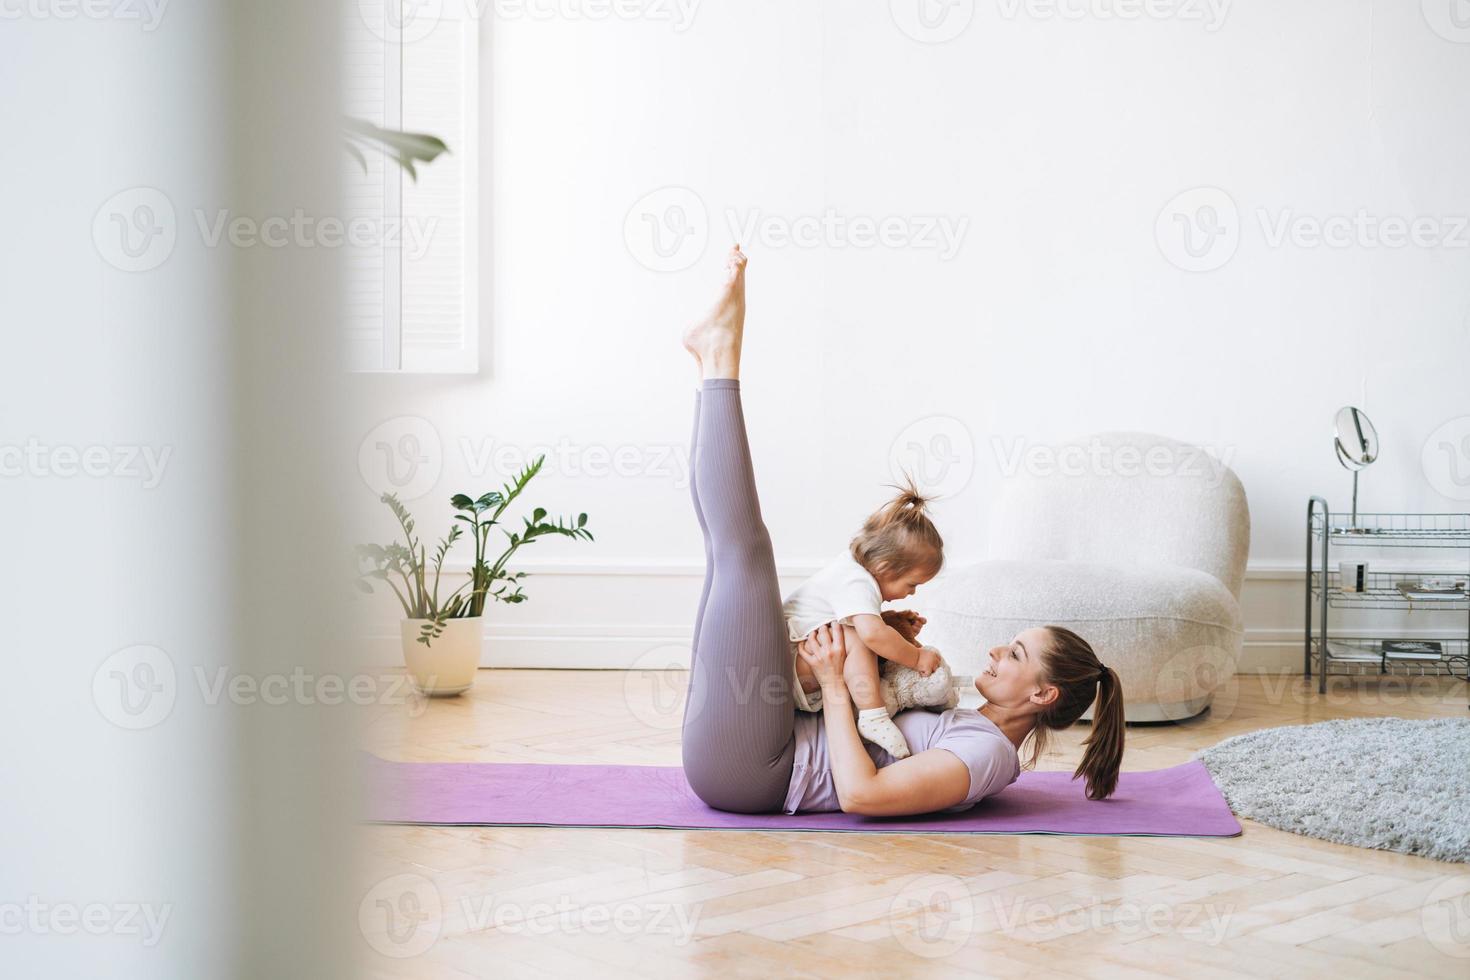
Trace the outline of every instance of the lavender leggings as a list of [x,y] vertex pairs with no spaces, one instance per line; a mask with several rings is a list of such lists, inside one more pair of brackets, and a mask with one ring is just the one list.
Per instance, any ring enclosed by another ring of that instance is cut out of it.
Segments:
[[706,572],[694,633],[692,669],[683,725],[683,766],[688,783],[701,800],[715,809],[744,813],[779,812],[789,787],[794,749],[794,702],[790,691],[792,664],[770,537],[761,517],[737,379],[708,379],[696,396],[694,436],[691,451],[691,492],[706,547]]

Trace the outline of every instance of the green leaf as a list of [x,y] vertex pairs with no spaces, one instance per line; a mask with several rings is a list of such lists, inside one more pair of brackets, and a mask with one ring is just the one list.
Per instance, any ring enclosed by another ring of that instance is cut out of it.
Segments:
[[376,145],[387,155],[395,159],[399,166],[416,182],[416,162],[430,163],[441,154],[450,152],[449,147],[439,138],[429,134],[411,133],[385,129],[359,119],[345,118],[343,125],[349,136],[363,142]]
[[[384,493],[380,499],[394,512],[403,531],[403,543],[356,546],[360,579],[384,580],[396,594],[409,617],[431,619],[419,640],[427,645],[430,639],[441,635],[448,620],[483,615],[488,600],[516,604],[528,601],[519,583],[529,573],[508,571],[506,566],[520,547],[535,544],[541,537],[556,535],[576,540],[595,540],[588,528],[588,514],[550,519],[544,507],[533,508],[530,518],[522,518],[523,527],[517,532],[500,527],[507,540],[505,550],[491,563],[486,553],[492,528],[499,526],[506,510],[544,466],[547,456],[538,456],[499,491],[489,491],[474,499],[463,493],[451,495],[449,502],[455,511],[450,531],[439,543],[433,557],[433,590],[425,586],[428,561],[423,543],[413,534],[414,518],[393,493]],[[441,607],[438,603],[439,576],[450,546],[457,540],[466,524],[471,526],[476,553],[467,580],[453,590]],[[360,580],[357,588],[371,593],[371,586]],[[403,578],[403,592],[389,571]],[[362,572],[361,563],[373,566]]]
[[369,170],[366,158],[358,147],[349,141],[345,143],[345,147],[350,155],[355,159],[361,168],[364,175],[368,174]]

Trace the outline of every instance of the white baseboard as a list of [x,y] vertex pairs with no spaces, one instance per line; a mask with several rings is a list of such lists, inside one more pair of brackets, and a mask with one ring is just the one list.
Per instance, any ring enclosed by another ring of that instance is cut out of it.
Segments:
[[[690,632],[673,628],[664,634],[625,632],[615,635],[615,626],[603,627],[601,635],[576,633],[569,629],[550,628],[534,632],[488,629],[481,663],[482,667],[570,669],[631,669],[641,667],[687,667]],[[1303,644],[1300,630],[1247,630],[1239,667],[1242,672],[1291,673],[1303,670]],[[367,664],[390,665],[401,661],[397,633],[370,636],[363,645]],[[1465,632],[1419,631],[1411,635],[1420,639],[1464,638]]]
[[[528,603],[490,608],[481,663],[486,667],[601,669],[687,666],[692,620],[703,578],[703,565],[687,563],[629,562],[526,564]],[[1288,673],[1302,670],[1303,573],[1301,563],[1261,562],[1249,565],[1241,600],[1246,632],[1240,670]],[[401,663],[396,611],[385,602],[374,609],[378,616],[366,622],[360,649],[363,664],[384,665]],[[1417,621],[1405,634],[1425,638],[1466,637],[1466,613],[1430,614],[1448,618]],[[779,572],[784,593],[817,569],[816,562],[782,566]],[[1344,623],[1351,632],[1374,635],[1374,621],[1366,614]],[[1411,568],[1428,573],[1447,571],[1441,562]],[[914,599],[915,608],[922,609],[923,590]]]

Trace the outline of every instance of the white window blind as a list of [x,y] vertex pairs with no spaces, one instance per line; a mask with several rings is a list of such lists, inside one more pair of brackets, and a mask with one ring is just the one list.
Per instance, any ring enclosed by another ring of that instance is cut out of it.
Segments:
[[469,4],[427,5],[406,0],[346,0],[343,61],[345,114],[387,129],[430,134],[444,140],[451,150],[429,163],[418,162],[416,182],[391,157],[367,148],[367,169],[350,156],[344,163],[344,219],[350,226],[375,230],[347,245],[344,339],[348,369],[357,371],[474,372],[478,369],[476,164],[477,133],[478,23]]

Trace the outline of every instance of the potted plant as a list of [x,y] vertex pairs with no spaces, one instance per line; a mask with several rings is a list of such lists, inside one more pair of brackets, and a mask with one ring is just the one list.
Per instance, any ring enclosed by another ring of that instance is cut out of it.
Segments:
[[[510,572],[506,566],[518,549],[548,535],[593,541],[584,512],[574,520],[548,522],[545,509],[537,507],[518,532],[502,529],[509,543],[494,561],[489,558],[489,536],[507,510],[541,469],[546,457],[540,456],[500,491],[491,491],[474,498],[456,493],[450,500],[456,522],[430,558],[423,543],[415,535],[415,520],[394,494],[385,492],[381,498],[397,518],[404,542],[359,545],[359,589],[373,594],[373,580],[386,583],[399,600],[404,613],[399,632],[406,664],[417,687],[426,694],[438,696],[456,695],[471,687],[479,664],[483,637],[483,613],[488,600],[514,604],[526,601],[521,582],[527,572]],[[447,554],[467,529],[474,541],[475,553],[468,580],[440,600],[440,581]]]

